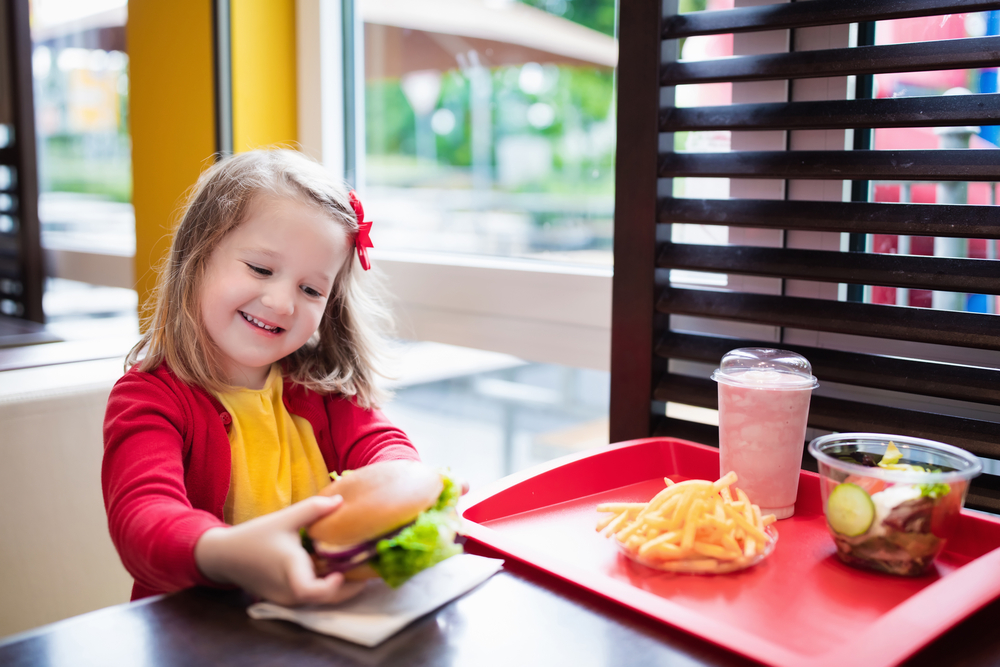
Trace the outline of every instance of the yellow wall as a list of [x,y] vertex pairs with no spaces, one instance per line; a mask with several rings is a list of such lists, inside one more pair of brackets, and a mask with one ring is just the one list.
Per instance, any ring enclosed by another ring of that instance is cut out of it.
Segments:
[[[140,308],[146,304],[155,285],[155,269],[169,249],[171,232],[178,219],[184,195],[211,160],[216,149],[215,124],[212,0],[129,0],[127,38],[130,61],[130,116],[133,145],[134,202],[136,213],[136,243],[135,272]],[[234,149],[238,152],[261,146],[293,143],[297,140],[295,0],[231,0],[231,22]]]
[[155,268],[168,251],[171,231],[177,220],[184,194],[211,161],[215,149],[212,17],[210,0],[130,0],[128,8],[127,43],[130,61],[130,89],[129,93],[136,232],[135,272],[140,308],[146,303],[155,284]]
[[291,145],[297,140],[295,0],[231,0],[231,13],[233,120],[233,145],[236,152],[278,144]]

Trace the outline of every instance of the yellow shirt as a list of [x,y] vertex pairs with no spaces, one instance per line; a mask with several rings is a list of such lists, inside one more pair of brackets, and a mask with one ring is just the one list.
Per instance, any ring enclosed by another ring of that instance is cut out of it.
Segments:
[[330,482],[329,473],[310,424],[306,419],[290,414],[282,402],[283,383],[279,365],[273,365],[263,389],[239,388],[216,395],[233,419],[229,435],[232,461],[230,486],[224,509],[224,520],[232,525],[287,507],[291,504],[314,495]]

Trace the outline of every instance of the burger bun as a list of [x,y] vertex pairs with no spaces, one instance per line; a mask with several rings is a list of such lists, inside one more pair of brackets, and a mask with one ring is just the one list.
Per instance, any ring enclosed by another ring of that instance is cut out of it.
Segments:
[[[411,523],[422,513],[435,505],[443,489],[442,477],[434,468],[413,460],[393,460],[375,463],[345,473],[318,493],[327,496],[341,495],[344,501],[341,507],[313,524],[306,531],[314,542],[321,543],[324,550],[335,551],[370,541]],[[369,570],[374,577],[374,572],[369,566],[361,566]]]

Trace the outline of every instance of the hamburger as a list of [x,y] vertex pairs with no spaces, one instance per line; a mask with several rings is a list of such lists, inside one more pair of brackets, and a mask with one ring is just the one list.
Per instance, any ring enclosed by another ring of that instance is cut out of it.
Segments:
[[419,572],[461,552],[463,547],[457,543],[459,522],[455,507],[462,491],[455,482],[435,469],[415,461],[398,460],[375,463],[355,470],[345,471],[319,493],[326,496],[341,495],[344,502],[339,509],[312,524],[303,532],[303,545],[311,555],[318,576],[341,571],[347,580],[360,580],[379,576],[394,589]]

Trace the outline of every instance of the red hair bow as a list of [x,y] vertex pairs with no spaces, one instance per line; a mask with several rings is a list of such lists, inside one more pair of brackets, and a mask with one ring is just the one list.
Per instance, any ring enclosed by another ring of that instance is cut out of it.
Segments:
[[364,222],[365,215],[363,207],[354,190],[349,191],[350,202],[355,212],[358,222],[359,228],[355,243],[359,260],[364,270],[369,270],[371,266],[368,256],[367,248],[374,247],[370,237],[370,230],[372,225],[372,221]]

